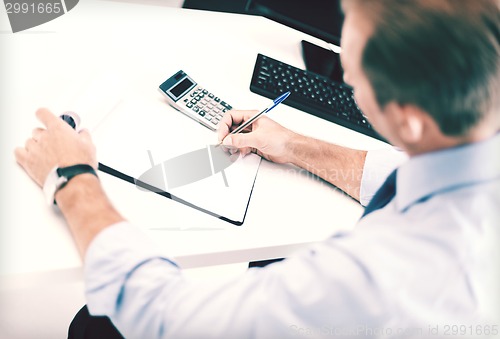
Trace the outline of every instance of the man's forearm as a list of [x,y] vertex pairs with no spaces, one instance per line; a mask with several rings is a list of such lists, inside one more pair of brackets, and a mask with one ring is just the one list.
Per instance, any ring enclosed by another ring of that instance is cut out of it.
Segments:
[[67,221],[81,255],[84,256],[88,247],[97,234],[103,229],[124,219],[111,204],[104,192],[98,178],[90,174],[82,174],[74,178],[56,194],[56,201]]
[[360,197],[360,191],[363,169],[367,152],[362,150],[356,150],[333,144],[297,134],[289,142],[291,163],[304,169],[316,175],[338,187],[354,198],[359,201]]

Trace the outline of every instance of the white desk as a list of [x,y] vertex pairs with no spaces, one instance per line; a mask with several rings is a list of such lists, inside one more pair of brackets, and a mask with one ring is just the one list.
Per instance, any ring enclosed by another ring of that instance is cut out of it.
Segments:
[[[299,43],[301,39],[317,42],[314,38],[263,18],[257,17],[169,8],[160,6],[85,0],[63,17],[23,33],[11,34],[5,17],[1,17],[2,83],[0,138],[2,166],[0,185],[2,189],[0,251],[2,276],[29,284],[52,279],[81,279],[81,261],[62,217],[46,206],[41,191],[15,163],[13,151],[16,146],[23,145],[36,123],[34,112],[40,106],[48,107],[57,113],[67,110],[74,110],[82,115],[88,127],[95,126],[117,101],[133,92],[154,91],[165,78],[181,68],[220,95],[230,99],[235,108],[250,109],[263,107],[269,100],[250,92],[249,85],[256,56],[259,52],[303,68]],[[296,168],[264,162],[259,171],[244,225],[237,227],[157,195],[140,192],[132,185],[104,174],[99,175],[109,196],[124,216],[141,228],[184,267],[191,267],[238,262],[285,256],[308,243],[321,240],[338,230],[352,227],[363,210],[359,205],[333,187]],[[295,131],[358,148],[379,148],[385,144],[286,106],[270,116]]]

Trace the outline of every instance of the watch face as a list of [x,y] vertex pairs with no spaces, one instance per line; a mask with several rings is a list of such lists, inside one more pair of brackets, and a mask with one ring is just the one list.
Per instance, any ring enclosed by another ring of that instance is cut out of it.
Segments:
[[68,180],[67,178],[63,176],[59,176],[56,181],[56,191],[60,189]]
[[56,182],[59,176],[57,174],[57,166],[50,171],[45,180],[43,188],[44,195],[46,200],[49,205],[53,205],[54,203],[54,197],[56,189]]
[[56,166],[49,173],[44,183],[43,189],[46,200],[49,205],[55,204],[55,195],[59,189],[60,189],[70,180],[77,175],[86,173],[90,173],[98,177],[93,167],[87,164],[81,164],[60,168]]
[[46,200],[49,205],[53,205],[55,202],[55,194],[62,185],[67,182],[67,178],[62,176],[60,177],[57,172],[58,168],[56,165],[49,173],[44,183],[43,190]]

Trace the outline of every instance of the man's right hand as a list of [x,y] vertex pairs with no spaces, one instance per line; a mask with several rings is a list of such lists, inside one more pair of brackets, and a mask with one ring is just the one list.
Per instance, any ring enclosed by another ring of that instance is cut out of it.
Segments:
[[265,116],[258,119],[249,126],[247,130],[237,134],[232,135],[228,134],[234,129],[259,112],[257,111],[245,111],[233,110],[226,113],[220,122],[218,132],[218,136],[219,142],[222,141],[222,145],[228,148],[235,148],[239,150],[243,156],[251,152],[258,154],[268,160],[278,163],[286,163],[291,162],[291,139],[298,135]]

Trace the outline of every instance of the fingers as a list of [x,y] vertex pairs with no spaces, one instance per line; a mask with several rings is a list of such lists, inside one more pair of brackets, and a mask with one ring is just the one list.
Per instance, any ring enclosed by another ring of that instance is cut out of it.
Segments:
[[55,116],[52,112],[45,108],[41,108],[36,111],[36,115],[39,120],[47,127],[49,127],[56,123],[59,123],[60,119]]
[[261,141],[258,137],[256,137],[254,133],[237,133],[239,134],[230,135],[226,137],[223,141],[223,145],[229,147],[234,147],[239,149],[250,148],[259,148]]
[[[95,151],[95,146],[93,143],[90,132],[86,129],[83,129],[79,131],[79,136],[83,139],[85,143],[93,145]],[[98,163],[97,159],[94,158],[92,163],[89,164],[92,166],[97,170],[98,168]]]
[[25,143],[25,147],[24,147],[27,152],[28,152],[35,147],[36,143],[36,141],[32,138],[28,139]]
[[16,162],[22,166],[24,169],[28,155],[28,153],[26,149],[21,147],[19,147],[15,149],[15,154]]
[[[232,110],[227,112],[224,116],[222,120],[223,121],[227,123],[227,126],[239,126],[239,125],[253,116],[259,112],[256,110]],[[228,119],[226,120],[223,119]]]
[[230,126],[232,126],[232,119],[230,114],[225,114],[219,123],[219,126],[217,131],[218,141],[222,142],[225,137],[229,134],[230,130]]
[[219,141],[222,141],[230,132],[234,128],[240,125],[245,121],[249,119],[259,111],[253,110],[231,110],[226,113],[221,120],[219,124],[218,137]]
[[35,141],[39,142],[41,138],[43,133],[45,130],[41,128],[35,128],[32,133],[32,137]]
[[79,134],[86,142],[91,143],[92,143],[92,140],[90,132],[86,129],[83,129],[79,131]]

